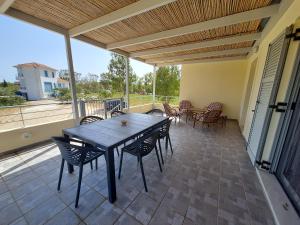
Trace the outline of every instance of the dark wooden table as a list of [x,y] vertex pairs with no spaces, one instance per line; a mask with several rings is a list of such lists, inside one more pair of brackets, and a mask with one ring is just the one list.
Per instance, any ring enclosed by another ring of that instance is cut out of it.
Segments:
[[[150,129],[154,129],[161,126],[168,118],[165,117],[155,116],[144,114],[132,113],[123,115],[109,119],[88,124],[77,126],[78,127],[64,129],[63,132],[66,138],[72,137],[77,138],[96,147],[98,147],[106,151],[107,179],[109,200],[112,204],[116,199],[116,188],[115,175],[114,152],[114,148],[138,136],[146,131]],[[127,120],[127,126],[121,126],[121,120]],[[73,173],[73,166],[68,165],[69,173]]]

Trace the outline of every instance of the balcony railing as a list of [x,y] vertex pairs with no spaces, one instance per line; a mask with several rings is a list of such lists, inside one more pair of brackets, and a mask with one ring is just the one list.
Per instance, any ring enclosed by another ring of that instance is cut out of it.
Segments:
[[[73,110],[71,102],[56,102],[52,103],[11,106],[0,107],[0,132],[27,127],[40,125],[42,124],[54,122],[71,119],[73,118]],[[114,98],[116,99],[92,100],[79,101],[80,116],[92,115],[96,115],[108,118],[112,110],[121,110],[128,107],[123,98]],[[129,98],[130,108],[153,104],[153,99],[152,95],[134,95]],[[155,102],[156,104],[168,102],[172,105],[178,105],[179,100],[179,96],[155,96]]]

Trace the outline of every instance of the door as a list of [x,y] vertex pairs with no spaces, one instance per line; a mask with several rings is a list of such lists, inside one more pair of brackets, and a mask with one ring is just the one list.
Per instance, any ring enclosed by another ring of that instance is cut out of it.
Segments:
[[294,109],[288,130],[287,135],[285,140],[277,169],[275,173],[284,188],[290,199],[293,203],[299,214],[300,212],[300,94],[298,94],[297,100],[293,105]]
[[251,160],[254,165],[256,161],[260,161],[262,151],[268,130],[273,110],[270,106],[275,104],[277,94],[283,70],[288,48],[290,39],[290,38],[285,37],[292,32],[292,27],[289,27],[272,42],[269,46],[266,60],[262,78],[258,95],[255,108],[252,122],[247,144],[247,150],[249,154]]
[[240,126],[243,127],[245,122],[247,112],[249,104],[250,96],[252,88],[254,78],[256,70],[257,61],[257,57],[251,64],[249,78],[247,84],[247,86],[244,101],[242,111],[240,122]]

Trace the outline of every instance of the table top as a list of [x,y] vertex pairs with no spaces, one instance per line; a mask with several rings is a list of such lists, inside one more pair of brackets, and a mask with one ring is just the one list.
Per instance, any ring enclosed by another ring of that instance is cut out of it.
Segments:
[[[67,128],[63,130],[64,134],[74,138],[77,138],[83,141],[98,147],[105,149],[112,148],[117,146],[143,133],[148,129],[158,127],[165,122],[168,118],[167,117],[155,116],[146,114],[132,113],[122,115],[113,118],[82,125],[71,128]],[[127,120],[127,125],[122,127],[121,122],[122,120]]]

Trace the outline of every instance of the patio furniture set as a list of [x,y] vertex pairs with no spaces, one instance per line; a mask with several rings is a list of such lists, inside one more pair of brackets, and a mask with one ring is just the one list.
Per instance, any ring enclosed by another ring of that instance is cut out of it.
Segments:
[[[79,176],[76,195],[75,208],[78,207],[83,169],[84,164],[90,164],[91,169],[93,169],[93,163],[95,160],[95,166],[98,170],[98,158],[104,155],[106,163],[107,173],[108,196],[111,203],[115,202],[117,198],[116,190],[114,153],[116,149],[119,157],[118,147],[122,146],[120,157],[118,178],[121,179],[121,174],[123,158],[124,153],[129,154],[136,157],[141,170],[145,191],[148,192],[143,163],[143,157],[147,156],[154,150],[156,155],[160,172],[162,172],[162,165],[164,162],[161,145],[161,140],[165,139],[165,146],[166,152],[169,145],[173,155],[173,151],[169,131],[170,126],[172,119],[167,117],[163,117],[163,112],[155,109],[143,114],[133,113],[127,114],[120,111],[111,112],[111,118],[104,120],[103,118],[95,116],[87,116],[82,119],[79,126],[63,130],[64,137],[54,137],[52,138],[59,148],[62,158],[57,190],[60,191],[64,166],[67,162],[69,173],[73,173],[74,167],[79,167]],[[126,120],[126,124],[122,123]]]
[[203,125],[207,125],[208,127],[212,124],[216,124],[221,123],[222,127],[226,126],[227,116],[222,113],[223,104],[218,102],[214,102],[210,103],[207,107],[203,108],[199,108],[193,107],[193,106],[189,100],[182,100],[179,105],[179,107],[171,107],[168,103],[164,103],[163,106],[165,110],[166,115],[171,118],[175,118],[175,123],[183,117],[183,115],[186,115],[186,122],[187,124],[188,120],[193,120],[193,126],[194,128],[197,122],[201,122]]

